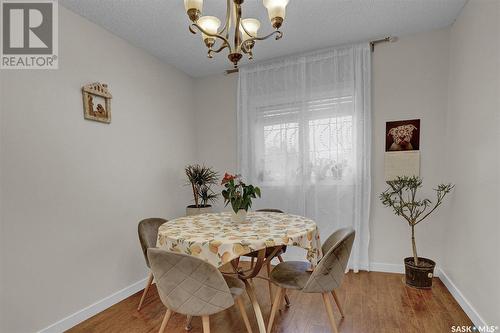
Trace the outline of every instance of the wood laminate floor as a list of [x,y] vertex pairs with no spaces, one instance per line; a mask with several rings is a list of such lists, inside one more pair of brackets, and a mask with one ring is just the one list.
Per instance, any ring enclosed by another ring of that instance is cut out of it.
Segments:
[[[342,286],[337,292],[346,316],[342,321],[338,310],[334,304],[335,315],[340,333],[367,333],[371,332],[396,333],[430,333],[451,332],[451,325],[472,325],[470,320],[439,279],[435,278],[432,290],[417,290],[405,286],[403,282],[404,276],[399,274],[372,272],[362,272],[355,274],[351,272],[346,275]],[[140,313],[136,310],[142,291],[133,295],[67,331],[72,333],[113,332],[157,332],[165,312],[165,308],[159,298],[154,284],[150,289]],[[283,308],[277,315],[273,332],[301,333],[305,332],[324,333],[331,332],[323,301],[320,294],[307,294],[288,291],[293,306],[287,309]],[[238,310],[235,306],[227,310],[210,317],[211,332],[247,332]],[[270,308],[267,281],[260,279],[254,279],[260,305],[267,325]],[[169,321],[166,332],[184,333],[185,316],[174,314]],[[257,325],[249,299],[245,294],[246,309],[254,332],[258,332]],[[201,318],[194,318],[192,333],[202,333]]]

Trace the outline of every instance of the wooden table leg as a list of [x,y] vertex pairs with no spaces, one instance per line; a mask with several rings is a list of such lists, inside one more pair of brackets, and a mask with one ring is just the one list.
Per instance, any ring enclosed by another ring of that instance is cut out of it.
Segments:
[[260,333],[266,333],[266,330],[264,321],[262,313],[256,297],[255,294],[253,286],[252,286],[246,279],[242,281],[245,283],[247,293],[252,303],[256,317]]

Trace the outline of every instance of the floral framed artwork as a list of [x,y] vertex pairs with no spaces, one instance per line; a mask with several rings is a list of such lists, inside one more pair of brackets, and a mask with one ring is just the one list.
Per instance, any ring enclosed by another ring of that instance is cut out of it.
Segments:
[[111,100],[112,96],[108,89],[107,84],[103,84],[96,82],[83,86],[82,88],[84,111],[84,118],[90,120],[106,123],[111,123]]
[[415,119],[411,120],[394,121],[386,122],[386,152],[393,151],[418,151],[420,148],[420,119]]

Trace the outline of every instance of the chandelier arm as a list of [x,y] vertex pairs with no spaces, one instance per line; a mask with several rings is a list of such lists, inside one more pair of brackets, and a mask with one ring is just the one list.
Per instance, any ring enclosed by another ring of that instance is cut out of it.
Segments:
[[270,37],[274,35],[276,35],[275,39],[281,39],[279,38],[283,37],[283,33],[281,31],[277,30],[275,30],[268,35],[261,37],[254,37],[247,39],[247,41],[262,40],[268,39]]
[[220,47],[218,49],[214,50],[211,51],[214,53],[218,53],[225,49],[225,48],[229,48],[228,44],[224,42],[225,43],[222,43]]
[[189,27],[189,29],[192,33],[196,34],[196,31],[192,28],[195,27],[199,30],[199,31],[208,36],[218,38],[222,40],[228,46],[230,51],[232,50],[230,45],[228,39],[218,34],[212,34],[208,32],[199,25],[197,23],[192,23]]
[[228,27],[229,29],[230,17],[230,12],[231,6],[230,8],[231,2],[230,4],[231,0],[227,0],[227,4],[226,17],[225,23],[222,30],[219,31],[218,34],[221,35],[226,31],[226,38],[228,38],[229,34]]
[[241,26],[240,21],[241,23],[241,5],[235,1],[234,3],[236,11],[235,26],[234,40],[234,44],[235,52],[238,52],[238,48],[241,47],[241,36],[239,27]]
[[247,39],[244,43],[250,42],[253,41],[258,41],[265,40],[269,38],[274,35],[276,35],[275,39],[277,40],[282,38],[283,34],[281,31],[277,30],[276,30],[271,33],[265,36],[261,37],[254,37]]

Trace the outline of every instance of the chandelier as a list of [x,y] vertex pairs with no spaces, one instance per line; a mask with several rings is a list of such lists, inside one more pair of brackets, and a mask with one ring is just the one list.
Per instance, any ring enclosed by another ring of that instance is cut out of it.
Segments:
[[[263,4],[267,10],[272,27],[276,30],[265,36],[258,36],[258,31],[260,27],[260,22],[254,18],[242,18],[242,5],[245,0],[227,0],[227,6],[225,24],[220,30],[221,22],[217,17],[211,16],[202,16],[203,0],[184,0],[186,12],[189,18],[192,22],[188,28],[194,35],[197,31],[201,32],[202,38],[208,50],[208,57],[213,58],[214,53],[218,53],[227,48],[229,61],[234,64],[234,68],[238,68],[238,63],[242,58],[245,53],[249,59],[253,59],[253,50],[256,41],[264,40],[269,38],[274,35],[276,40],[282,38],[282,33],[279,29],[284,21],[286,6],[290,0],[263,0]],[[230,35],[231,25],[234,25],[232,35]],[[229,42],[233,38],[233,43]]]

